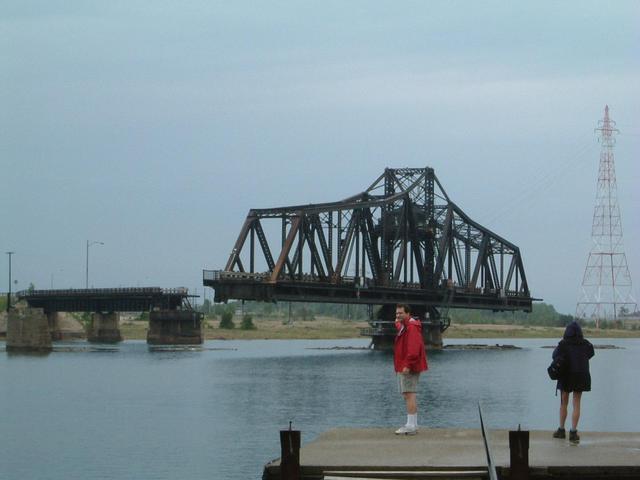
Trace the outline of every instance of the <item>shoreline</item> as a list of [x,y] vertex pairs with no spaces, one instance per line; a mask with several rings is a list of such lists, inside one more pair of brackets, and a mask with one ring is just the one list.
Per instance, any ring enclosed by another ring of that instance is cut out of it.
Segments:
[[[238,320],[234,329],[220,329],[218,320],[205,320],[203,331],[205,340],[309,339],[345,339],[368,338],[360,335],[360,329],[370,326],[366,321],[349,321],[322,317],[312,321],[296,321],[291,325],[283,324],[281,319],[254,319],[256,330],[240,330]],[[562,338],[564,327],[557,327],[487,324],[453,324],[444,332],[443,339],[506,338],[543,338],[558,339]],[[584,328],[585,338],[640,338],[640,330],[604,329],[599,330]],[[121,333],[125,339],[146,339],[147,323],[140,321],[121,322]]]
[[[343,320],[327,317],[320,317],[315,320],[299,320],[287,325],[281,318],[259,318],[254,320],[255,330],[243,330],[239,328],[239,319],[234,319],[236,325],[235,329],[219,329],[219,319],[205,319],[203,326],[204,340],[263,340],[267,339],[282,340],[292,339],[303,340],[315,340],[360,339],[369,338],[360,335],[360,329],[370,326],[366,321],[355,321]],[[561,339],[565,327],[490,324],[453,324],[443,333],[443,340],[454,339],[517,339],[538,338]],[[121,319],[120,324],[121,336],[126,340],[147,340],[148,320]],[[587,339],[612,338],[640,338],[640,330],[614,329],[602,329],[584,328],[584,334]],[[69,320],[64,329],[69,338],[85,338],[84,330],[80,322]],[[5,341],[4,332],[0,331],[0,341]]]

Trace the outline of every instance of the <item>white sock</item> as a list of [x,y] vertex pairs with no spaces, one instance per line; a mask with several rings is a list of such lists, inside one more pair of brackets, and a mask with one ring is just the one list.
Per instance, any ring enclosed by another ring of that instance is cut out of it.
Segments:
[[413,428],[417,428],[417,413],[415,414],[408,414],[407,417],[407,426]]

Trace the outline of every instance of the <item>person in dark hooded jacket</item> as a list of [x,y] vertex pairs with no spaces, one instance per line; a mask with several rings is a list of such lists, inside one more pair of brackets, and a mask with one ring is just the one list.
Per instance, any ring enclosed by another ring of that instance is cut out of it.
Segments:
[[560,427],[553,434],[553,438],[565,438],[565,423],[567,414],[569,395],[572,394],[572,424],[569,441],[575,444],[579,443],[577,428],[580,416],[581,392],[591,391],[591,378],[589,370],[589,359],[594,356],[594,349],[592,344],[584,338],[582,330],[579,324],[574,321],[566,327],[563,338],[553,352],[553,359],[563,358],[567,365],[562,376],[558,380],[556,390],[561,390],[561,398],[559,416]]

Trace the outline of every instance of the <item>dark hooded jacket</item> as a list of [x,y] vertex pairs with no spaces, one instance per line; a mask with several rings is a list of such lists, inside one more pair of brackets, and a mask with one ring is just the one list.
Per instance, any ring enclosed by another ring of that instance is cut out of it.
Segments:
[[563,338],[553,352],[553,360],[561,356],[565,358],[569,364],[565,375],[558,380],[557,389],[564,391],[591,391],[591,380],[589,368],[589,359],[594,356],[594,349],[592,344],[584,338],[582,330],[579,324],[574,321],[567,326],[564,333]]

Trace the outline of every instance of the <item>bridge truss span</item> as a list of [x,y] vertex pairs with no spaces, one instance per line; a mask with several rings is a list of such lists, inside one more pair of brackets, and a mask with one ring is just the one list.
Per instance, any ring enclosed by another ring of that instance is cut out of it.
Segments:
[[345,303],[386,304],[401,302],[433,308],[476,308],[498,310],[531,310],[531,297],[520,252],[517,246],[474,221],[450,199],[431,168],[388,168],[364,192],[337,202],[250,210],[224,269],[216,271],[203,271],[203,283],[214,288],[216,302],[232,299],[274,301],[303,301]]

